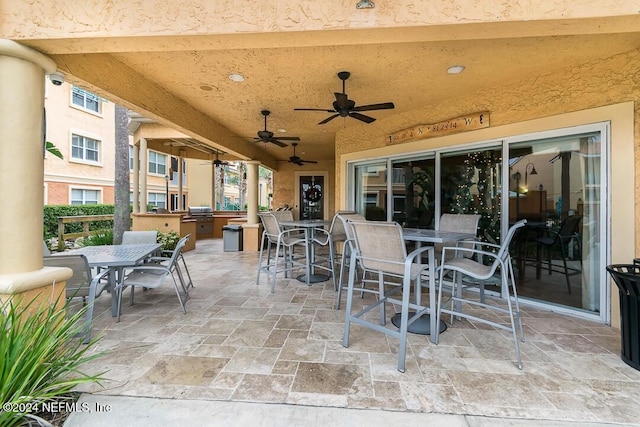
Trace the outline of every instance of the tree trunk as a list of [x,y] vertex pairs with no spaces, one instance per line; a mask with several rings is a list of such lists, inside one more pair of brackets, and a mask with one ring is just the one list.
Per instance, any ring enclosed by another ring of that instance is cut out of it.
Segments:
[[114,221],[114,244],[121,244],[124,231],[130,230],[130,196],[129,144],[128,119],[127,110],[123,107],[116,105],[115,108],[115,175],[114,188],[115,198]]

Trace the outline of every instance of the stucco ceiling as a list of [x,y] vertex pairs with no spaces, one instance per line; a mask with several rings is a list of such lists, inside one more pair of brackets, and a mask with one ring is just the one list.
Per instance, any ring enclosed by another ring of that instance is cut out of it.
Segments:
[[[352,73],[346,84],[346,93],[357,105],[393,102],[396,109],[365,112],[380,121],[395,115],[441,103],[452,102],[458,97],[506,83],[550,73],[570,73],[571,67],[640,48],[640,22],[636,18],[622,22],[625,27],[617,27],[613,20],[606,31],[590,28],[582,23],[573,32],[569,25],[546,31],[520,23],[500,33],[490,33],[491,26],[479,27],[475,33],[467,27],[464,36],[457,32],[426,37],[415,30],[364,33],[355,31],[334,32],[331,37],[319,37],[309,32],[269,41],[268,36],[223,41],[220,37],[165,37],[115,40],[86,39],[26,40],[21,41],[50,55],[71,81],[82,84],[142,114],[163,122],[176,124],[179,130],[240,157],[285,160],[292,154],[292,148],[252,142],[257,132],[265,127],[261,110],[271,110],[267,128],[278,136],[298,136],[301,140],[297,154],[312,160],[333,160],[335,133],[345,127],[370,126],[352,118],[337,118],[324,125],[317,125],[331,113],[293,110],[297,108],[331,108],[335,93],[343,89],[336,73],[345,70]],[[461,64],[466,68],[461,74],[449,75],[446,68]],[[229,73],[242,73],[247,80],[238,83],[229,80]],[[213,131],[207,127],[211,123],[218,125]]]

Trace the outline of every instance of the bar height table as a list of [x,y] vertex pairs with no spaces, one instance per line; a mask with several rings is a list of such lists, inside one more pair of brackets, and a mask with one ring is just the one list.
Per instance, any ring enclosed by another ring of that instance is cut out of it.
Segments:
[[306,274],[298,276],[297,278],[300,282],[304,282],[308,285],[312,283],[322,282],[328,280],[331,276],[324,274],[317,274],[314,272],[315,254],[315,249],[313,243],[313,234],[315,229],[322,228],[330,226],[331,221],[321,220],[299,220],[297,221],[280,221],[279,224],[284,227],[301,228],[305,230],[305,240],[307,263],[307,270]]
[[[423,229],[403,228],[403,234],[404,240],[416,242],[416,246],[420,247],[422,243],[437,243],[456,242],[461,240],[472,239],[476,237],[473,233],[443,231]],[[431,335],[431,331],[436,329],[436,316],[426,314],[408,326],[408,332],[425,335]],[[429,280],[429,292],[430,306],[432,310],[436,309],[435,280]],[[396,327],[400,327],[401,321],[401,313],[397,313],[391,320]],[[440,332],[446,331],[446,325],[442,320],[438,326]],[[416,295],[416,303],[420,304],[421,294]],[[412,312],[408,314],[412,317]],[[430,341],[434,342],[433,337]]]

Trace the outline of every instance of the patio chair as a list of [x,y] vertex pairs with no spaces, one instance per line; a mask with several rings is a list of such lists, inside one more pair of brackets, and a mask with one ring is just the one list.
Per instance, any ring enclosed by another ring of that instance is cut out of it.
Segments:
[[[367,221],[364,216],[352,211],[344,211],[336,213],[336,216],[341,226],[337,226],[336,234],[339,235],[340,231],[344,231],[344,236],[345,238],[341,245],[336,245],[339,249],[339,253],[336,253],[334,260],[334,267],[336,260],[340,265],[340,269],[337,282],[334,286],[337,286],[337,304],[336,309],[340,311],[342,294],[344,281],[343,280],[345,268],[350,268],[349,262],[354,243],[354,235],[349,221]],[[356,273],[356,279],[358,276],[357,271]],[[364,282],[361,283],[364,287]]]
[[[305,268],[307,264],[298,262],[299,257],[293,257],[293,248],[297,246],[303,247],[306,259],[307,250],[304,230],[295,228],[283,230],[280,226],[278,220],[273,212],[263,212],[258,213],[264,229],[261,241],[256,284],[259,285],[260,281],[260,275],[263,271],[271,275],[272,279],[271,292],[275,293],[276,275],[279,273],[284,273],[286,278],[288,273],[297,268]],[[263,261],[265,246],[267,250],[266,259]],[[272,258],[271,251],[275,244],[275,253]],[[283,263],[284,267],[279,269],[278,267],[279,262]]]
[[68,301],[74,298],[82,298],[83,304],[86,308],[83,337],[83,343],[87,344],[90,340],[94,303],[95,298],[99,296],[109,285],[108,281],[101,280],[106,277],[112,270],[106,269],[96,276],[92,276],[92,271],[86,257],[80,254],[75,255],[71,254],[67,255],[46,256],[42,259],[45,267],[66,267],[71,269],[73,273],[72,277],[66,281],[66,299]]
[[341,262],[336,259],[342,256],[341,251],[338,253],[340,243],[343,247],[347,237],[346,232],[342,220],[340,220],[339,215],[356,215],[356,211],[338,211],[333,217],[328,231],[319,230],[313,237],[313,243],[322,246],[328,246],[330,252],[326,258],[329,267],[319,266],[320,268],[325,269],[330,272],[333,282],[334,290],[338,290],[335,271],[335,265]]
[[[349,275],[343,346],[348,348],[350,328],[352,322],[399,339],[398,362],[397,369],[401,372],[405,371],[407,327],[425,314],[436,308],[421,306],[417,297],[415,304],[410,302],[411,285],[413,280],[416,289],[420,292],[422,277],[429,265],[416,263],[416,258],[428,251],[431,266],[435,263],[433,253],[433,247],[427,246],[419,248],[407,255],[402,229],[398,223],[366,221],[354,221],[349,223],[353,229],[355,245],[350,257],[352,267],[358,262],[368,272],[376,274],[378,281],[378,289],[363,288],[356,291],[374,294],[378,299],[354,313],[352,311],[354,302],[353,298],[356,273],[355,267],[350,269]],[[400,305],[401,315],[399,330],[386,327],[386,303]],[[365,314],[377,307],[381,308],[379,324],[365,319]],[[400,279],[400,283],[393,283],[386,280],[391,278]],[[393,297],[397,292],[401,294],[399,299]],[[432,275],[428,280],[435,280]],[[409,309],[416,310],[409,314]]]
[[[117,321],[120,320],[122,293],[127,287],[131,287],[131,305],[133,303],[134,288],[137,286],[149,289],[157,288],[163,285],[167,280],[170,277],[173,282],[174,288],[183,312],[186,314],[186,301],[189,297],[188,289],[180,276],[180,271],[177,266],[178,259],[187,239],[183,237],[178,242],[170,257],[166,259],[163,258],[162,262],[142,264],[134,267],[125,269],[123,273],[124,276],[120,284],[116,285],[116,290],[118,298],[117,311]],[[179,276],[180,286],[178,286],[178,282],[175,277],[175,271]],[[184,294],[184,299],[181,293],[181,287]]]
[[[570,276],[582,273],[582,259],[579,230],[582,219],[581,215],[568,216],[563,220],[558,230],[547,230],[547,236],[536,239],[538,250],[537,262],[540,263],[541,257],[540,252],[542,248],[546,248],[547,254],[548,274],[552,274],[552,264],[551,260],[553,248],[558,248],[562,258],[563,268],[561,271],[565,276],[568,292],[571,295]],[[579,269],[568,267],[567,260],[568,259],[569,247],[574,241],[577,242],[577,246],[580,264],[581,268]],[[537,269],[541,268],[538,264]]]
[[[512,332],[517,359],[518,368],[522,369],[517,327],[520,331],[520,338],[524,343],[524,333],[521,321],[515,281],[511,257],[509,253],[509,246],[518,229],[525,226],[527,220],[521,220],[512,226],[502,240],[501,245],[497,245],[485,242],[478,242],[473,248],[467,247],[444,247],[442,250],[439,281],[438,298],[437,325],[440,321],[442,312],[451,314],[451,324],[454,316],[461,317]],[[472,296],[472,292],[467,291],[465,297],[462,287],[463,276],[468,277],[467,285],[474,284],[482,287],[486,283],[493,284],[497,283],[501,285],[501,294],[507,303],[507,308],[496,305],[484,303],[484,292],[480,292],[479,299]],[[451,304],[451,309],[443,308],[442,301],[444,278],[450,271],[453,276],[452,284],[453,288],[450,300]],[[510,327],[501,323],[494,317],[478,317],[483,313],[479,310],[464,312],[469,306],[482,308],[502,314],[508,314],[510,319]],[[487,264],[474,260],[469,257],[454,256],[461,253],[466,253],[470,255],[476,255],[485,260],[492,260]],[[435,343],[439,338],[439,331],[435,331]],[[512,298],[510,288],[513,292]]]
[[[440,218],[438,230],[440,231],[463,232],[476,233],[481,215],[473,214],[449,214],[445,213]],[[443,247],[452,245],[445,243],[437,243],[434,245],[436,261],[439,261],[441,257]],[[474,242],[466,243],[461,241],[456,244],[463,247],[473,248]],[[464,252],[460,254],[460,256],[471,257],[471,253]],[[456,254],[449,252],[448,256],[452,257]]]
[[[178,253],[178,258],[174,267],[186,292],[190,287],[194,288],[194,285],[182,250]],[[162,256],[152,256],[146,261],[153,263],[168,263],[173,255],[173,250],[162,250],[161,252]],[[191,237],[191,234],[187,234],[179,240],[178,244],[182,241],[182,246],[185,247]],[[188,281],[185,281],[185,272]],[[184,273],[182,270],[184,267]]]
[[157,243],[158,230],[146,231],[131,231],[127,230],[129,231],[124,231],[122,238],[122,244],[152,244]]

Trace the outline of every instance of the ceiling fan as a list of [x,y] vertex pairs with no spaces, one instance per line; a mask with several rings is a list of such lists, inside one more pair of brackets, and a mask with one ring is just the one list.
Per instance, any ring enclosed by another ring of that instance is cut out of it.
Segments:
[[299,144],[295,142],[293,144],[292,142],[293,150],[293,155],[289,157],[289,162],[292,163],[296,164],[300,166],[304,166],[305,163],[319,163],[316,161],[304,160],[300,158],[300,157],[296,155],[296,146]]
[[264,117],[264,130],[258,131],[257,133],[258,137],[253,140],[256,142],[272,143],[281,147],[285,147],[288,145],[284,143],[283,144],[282,140],[296,141],[300,141],[300,137],[274,137],[274,133],[267,130],[267,117],[271,112],[268,110],[262,110],[261,113]]
[[345,82],[350,76],[350,72],[346,71],[342,71],[337,74],[340,80],[342,80],[342,93],[334,93],[336,99],[333,103],[333,109],[300,108],[296,108],[293,110],[304,111],[320,111],[332,113],[335,113],[324,120],[318,123],[320,125],[328,122],[339,116],[344,117],[348,116],[362,121],[369,124],[377,119],[360,113],[362,111],[367,111],[388,109],[392,109],[395,107],[392,102],[364,105],[356,107],[355,101],[349,99],[345,91]]
[[229,164],[228,162],[220,160],[219,157],[220,151],[218,150],[216,150],[216,157],[214,161],[212,162],[215,167],[222,166],[228,166]]

